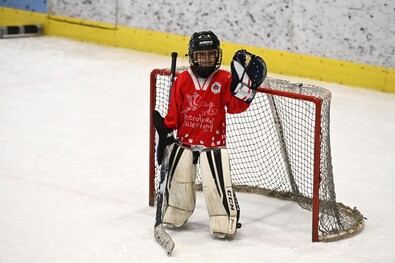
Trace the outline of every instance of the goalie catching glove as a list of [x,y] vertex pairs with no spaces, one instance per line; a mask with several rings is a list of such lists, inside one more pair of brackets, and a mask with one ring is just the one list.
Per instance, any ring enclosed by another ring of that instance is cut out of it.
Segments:
[[157,160],[159,165],[161,164],[164,154],[166,146],[170,145],[174,142],[174,138],[172,134],[172,129],[164,127],[164,119],[156,109],[153,113],[153,119],[155,128],[159,136],[159,141],[157,147]]
[[231,63],[231,71],[232,75],[231,88],[232,94],[239,99],[244,101],[247,103],[251,103],[256,93],[256,89],[261,85],[266,77],[267,73],[267,68],[264,60],[260,57],[250,53],[245,50],[238,50],[235,54]]

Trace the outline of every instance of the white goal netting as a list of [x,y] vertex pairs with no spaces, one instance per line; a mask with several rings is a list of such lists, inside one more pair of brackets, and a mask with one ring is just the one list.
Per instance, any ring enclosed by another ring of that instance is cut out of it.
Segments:
[[[344,238],[359,232],[363,228],[364,219],[361,213],[355,208],[351,208],[336,201],[330,144],[330,107],[331,95],[329,91],[323,88],[316,86],[291,83],[287,81],[271,78],[267,78],[257,94],[249,109],[241,114],[227,115],[227,147],[229,151],[233,183],[236,191],[249,192],[295,201],[303,208],[313,213],[313,223],[312,236],[313,241],[332,241]],[[151,114],[154,109],[159,111],[163,116],[167,113],[170,72],[166,70],[154,70],[151,75]],[[152,206],[159,180],[159,169],[155,160],[155,138],[153,128],[151,124],[150,202]],[[196,182],[197,186],[202,182],[198,174]]]

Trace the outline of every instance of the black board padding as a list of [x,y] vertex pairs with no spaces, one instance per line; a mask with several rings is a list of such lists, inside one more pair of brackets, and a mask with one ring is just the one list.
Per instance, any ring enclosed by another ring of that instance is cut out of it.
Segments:
[[0,27],[0,38],[16,37],[25,36],[30,36],[41,35],[42,33],[42,25],[23,25],[19,26],[4,26]]

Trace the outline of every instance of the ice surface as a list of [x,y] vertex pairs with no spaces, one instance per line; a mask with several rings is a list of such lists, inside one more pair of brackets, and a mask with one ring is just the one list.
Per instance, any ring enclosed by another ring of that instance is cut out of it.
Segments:
[[[89,263],[158,262],[332,262],[395,262],[395,230],[391,225],[394,220],[395,186],[395,143],[393,139],[395,132],[395,95],[334,84],[270,74],[269,76],[322,86],[332,91],[331,124],[331,140],[337,200],[351,207],[356,206],[367,219],[365,229],[355,237],[331,243],[311,243],[311,214],[292,203],[255,195],[239,194],[242,227],[233,240],[220,240],[210,237],[207,214],[202,194],[198,192],[197,209],[183,229],[169,232],[176,244],[172,257],[167,257],[153,238],[155,208],[148,206],[148,135],[149,73],[154,68],[169,67],[169,57],[46,37],[5,39],[0,41],[0,263],[24,263],[85,262]],[[178,64],[187,65],[186,59]]]

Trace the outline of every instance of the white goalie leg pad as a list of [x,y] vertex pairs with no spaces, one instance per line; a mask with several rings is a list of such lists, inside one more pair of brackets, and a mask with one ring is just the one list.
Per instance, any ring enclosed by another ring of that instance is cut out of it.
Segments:
[[210,233],[219,237],[232,236],[236,233],[238,217],[239,217],[239,209],[235,194],[232,185],[230,172],[228,152],[224,147],[220,149],[210,150],[203,151],[200,156],[200,160],[202,179],[202,185],[206,204],[210,219]]
[[195,208],[196,200],[195,182],[196,170],[196,165],[193,164],[193,154],[190,149],[174,144],[170,157],[169,171],[169,175],[166,188],[166,199],[163,219],[163,223],[175,227],[179,227],[186,223],[188,219],[192,214]]

